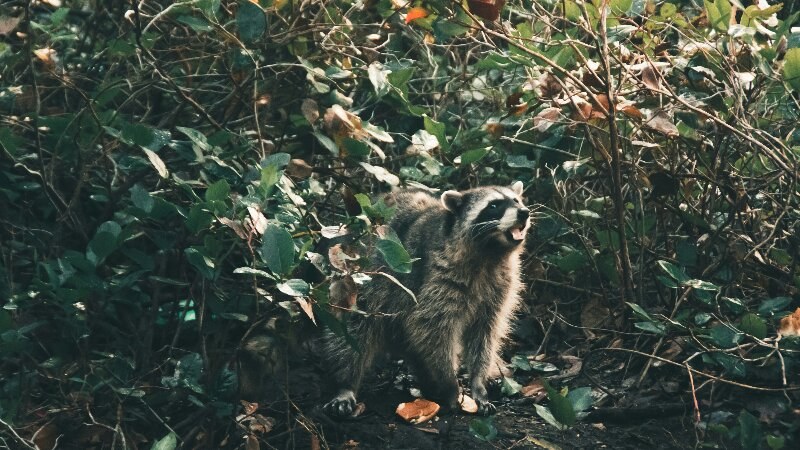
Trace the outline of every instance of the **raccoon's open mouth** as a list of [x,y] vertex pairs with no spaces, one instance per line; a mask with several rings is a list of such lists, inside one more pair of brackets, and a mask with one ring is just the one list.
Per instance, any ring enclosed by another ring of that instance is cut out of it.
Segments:
[[508,230],[507,233],[510,238],[510,240],[518,242],[524,240],[525,236],[525,225],[518,225]]

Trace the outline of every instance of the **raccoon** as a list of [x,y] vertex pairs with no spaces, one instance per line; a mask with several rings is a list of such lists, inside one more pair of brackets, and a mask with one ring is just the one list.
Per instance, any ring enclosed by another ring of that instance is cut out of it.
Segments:
[[397,209],[390,225],[415,261],[411,273],[393,275],[416,295],[416,302],[385,277],[376,277],[359,292],[359,308],[365,311],[383,313],[370,315],[348,314],[347,331],[357,344],[356,349],[339,336],[327,332],[324,338],[325,358],[334,381],[340,390],[323,408],[327,414],[336,417],[347,417],[353,413],[360,383],[376,357],[386,352],[404,355],[416,374],[425,397],[438,402],[445,411],[459,408],[458,369],[463,363],[469,374],[471,393],[483,415],[494,413],[496,408],[487,399],[486,380],[499,360],[500,347],[507,334],[523,285],[520,280],[520,258],[526,233],[530,225],[530,211],[522,204],[523,183],[516,182],[509,186],[486,186],[459,192],[450,190],[437,197],[423,190],[402,190],[389,195],[385,201]]

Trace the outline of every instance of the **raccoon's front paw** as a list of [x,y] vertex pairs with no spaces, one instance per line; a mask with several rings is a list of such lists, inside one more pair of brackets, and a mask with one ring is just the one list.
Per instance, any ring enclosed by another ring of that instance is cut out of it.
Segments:
[[342,390],[337,396],[323,406],[323,411],[329,416],[337,418],[344,418],[351,417],[356,407],[356,400],[355,393],[351,390]]
[[497,411],[497,407],[493,404],[486,400],[479,400],[475,399],[478,406],[477,415],[485,416],[494,415]]

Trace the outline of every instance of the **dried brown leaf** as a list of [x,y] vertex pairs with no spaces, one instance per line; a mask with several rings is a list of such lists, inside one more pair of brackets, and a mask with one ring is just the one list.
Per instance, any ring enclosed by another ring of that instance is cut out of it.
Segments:
[[477,16],[489,21],[493,21],[498,19],[501,11],[505,4],[505,0],[468,0],[469,10]]
[[10,35],[16,28],[22,20],[22,16],[16,17],[2,16],[0,19],[0,35]]
[[661,88],[659,80],[659,76],[656,71],[653,67],[649,65],[643,69],[641,74],[642,80],[646,87],[652,90],[660,90]]
[[313,167],[311,166],[305,161],[301,159],[295,158],[296,159],[291,159],[286,169],[286,173],[290,176],[295,178],[304,179],[309,177],[313,172]]
[[667,117],[665,113],[660,112],[651,118],[645,123],[646,127],[663,134],[671,138],[675,138],[679,137],[679,131],[675,124]]
[[301,111],[303,115],[309,123],[314,124],[316,123],[320,116],[319,109],[317,102],[312,99],[308,98],[303,101],[301,107]]
[[301,308],[311,321],[316,325],[316,322],[312,306],[310,302],[304,298],[300,297],[296,297],[295,299]]

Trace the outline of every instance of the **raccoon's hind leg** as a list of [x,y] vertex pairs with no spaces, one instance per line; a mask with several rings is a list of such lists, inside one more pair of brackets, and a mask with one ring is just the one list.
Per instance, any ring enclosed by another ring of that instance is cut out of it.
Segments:
[[456,373],[457,361],[456,341],[454,337],[460,335],[460,331],[451,323],[445,319],[433,320],[421,320],[417,317],[416,320],[410,320],[406,329],[410,356],[418,377],[423,393],[426,397],[439,403],[443,409],[457,410],[459,406],[459,388]]
[[330,416],[342,418],[351,416],[356,406],[356,395],[365,372],[371,367],[376,355],[377,351],[382,345],[382,337],[378,326],[362,318],[358,318],[356,326],[351,327],[348,331],[358,345],[358,350],[354,349],[346,340],[329,332],[326,336],[326,341],[323,347],[326,353],[325,358],[334,381],[339,389],[337,395],[323,406],[324,412]]

